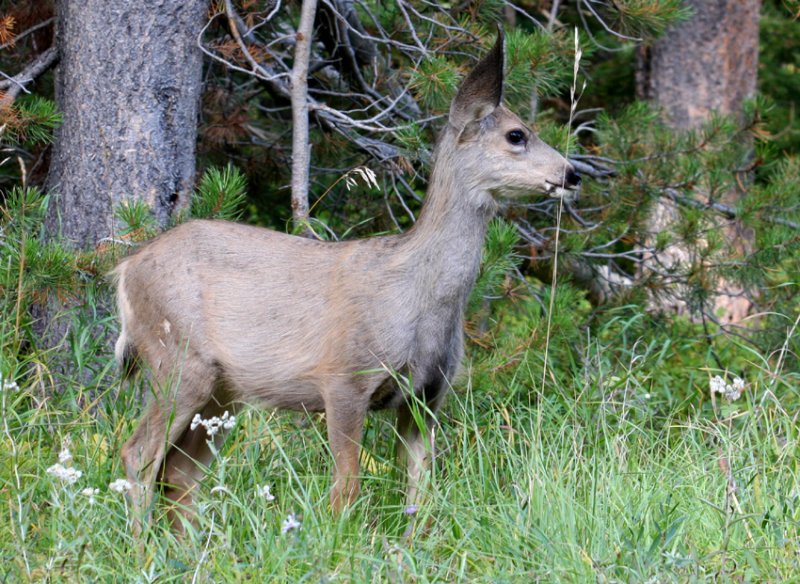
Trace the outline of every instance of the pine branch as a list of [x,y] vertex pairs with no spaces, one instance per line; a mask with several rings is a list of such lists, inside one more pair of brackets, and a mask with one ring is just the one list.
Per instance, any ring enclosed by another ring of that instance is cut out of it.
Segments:
[[32,26],[16,35],[13,39],[3,44],[0,44],[0,51],[14,45],[27,36],[33,33],[54,23],[56,19],[54,16]]
[[[718,202],[704,202],[682,195],[676,189],[666,188],[661,191],[663,196],[668,198],[677,204],[698,209],[715,211],[728,219],[732,220],[737,218],[739,214],[734,207]],[[795,222],[787,219],[766,215],[762,217],[767,222],[788,227],[796,230],[800,230],[800,223]]]

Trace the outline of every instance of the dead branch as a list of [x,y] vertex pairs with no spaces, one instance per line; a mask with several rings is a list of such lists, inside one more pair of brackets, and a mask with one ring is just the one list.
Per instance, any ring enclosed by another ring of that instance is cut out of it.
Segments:
[[[704,210],[713,211],[728,219],[732,220],[738,218],[739,214],[735,207],[717,202],[704,202],[691,197],[682,195],[676,189],[666,188],[661,193],[667,198],[680,205]],[[767,222],[788,227],[796,230],[800,230],[800,223],[778,217],[763,215],[761,218]]]
[[252,67],[251,73],[258,77],[266,79],[270,78],[274,76],[267,73],[261,65],[253,58],[244,42],[240,33],[241,20],[235,10],[231,0],[225,0],[226,15],[228,20],[229,30],[236,41],[245,59]]
[[25,86],[33,81],[55,64],[58,59],[58,53],[55,47],[51,47],[42,53],[21,72],[15,76],[11,77],[5,74],[0,72],[7,79],[4,81],[0,81],[0,90],[7,90],[0,101],[0,106],[5,106],[11,104],[21,92],[29,93]]
[[51,17],[43,21],[32,26],[16,35],[12,40],[3,44],[0,44],[0,50],[8,48],[16,44],[24,38],[33,33],[54,23],[56,19],[55,17]]
[[[308,112],[313,112],[316,120],[324,130],[337,132],[346,138],[367,154],[382,162],[400,157],[400,152],[396,147],[376,139],[358,134],[354,130],[376,133],[390,133],[402,127],[384,125],[381,120],[397,113],[397,103],[410,100],[405,89],[392,99],[380,96],[370,105],[375,108],[380,102],[389,101],[388,105],[373,116],[365,120],[358,120],[340,110],[331,107],[308,96],[307,81],[308,64],[304,80],[306,84],[305,99],[308,120]],[[255,77],[267,86],[268,90],[275,96],[294,104],[293,87],[289,80],[290,74],[278,73],[269,66],[258,63],[247,50],[242,34],[243,24],[230,0],[226,0],[226,17],[231,34],[251,67],[247,69],[237,66],[204,46],[202,38],[208,23],[198,37],[198,45],[204,53],[229,68]],[[247,39],[265,49],[255,38]],[[308,181],[308,172],[306,171],[306,185]],[[417,122],[426,121],[415,118]]]
[[570,162],[580,174],[592,177],[596,179],[610,177],[616,175],[616,171],[602,163],[589,157],[575,155],[569,158]]

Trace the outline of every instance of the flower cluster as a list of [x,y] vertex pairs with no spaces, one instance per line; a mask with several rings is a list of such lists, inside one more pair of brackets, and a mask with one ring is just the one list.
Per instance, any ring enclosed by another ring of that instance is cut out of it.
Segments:
[[[69,449],[70,439],[68,437],[58,455],[59,462],[46,469],[46,473],[58,479],[65,485],[73,485],[83,476],[83,472],[69,465],[73,459],[73,457]],[[132,484],[124,478],[120,478],[110,483],[108,487],[111,492],[124,493],[132,488]],[[92,505],[96,502],[96,496],[100,493],[100,489],[91,487],[87,487],[80,490],[80,494],[87,498],[89,504]]]
[[236,418],[233,416],[226,410],[221,417],[215,416],[209,419],[203,419],[200,413],[195,414],[189,429],[193,430],[202,425],[206,430],[208,437],[214,437],[221,429],[228,430],[232,428],[235,424]]
[[127,492],[132,488],[132,484],[126,479],[121,478],[117,479],[109,484],[109,488],[112,492],[123,493]]
[[728,401],[735,401],[740,397],[745,388],[745,383],[740,377],[734,377],[731,383],[729,385],[721,376],[714,376],[710,381],[710,390],[712,394],[717,393],[721,395]]
[[67,485],[71,485],[77,482],[82,476],[83,472],[68,465],[73,458],[69,449],[69,439],[67,439],[58,455],[59,462],[46,469],[46,473],[58,479]]
[[100,493],[98,488],[94,488],[88,487],[90,488],[85,488],[81,490],[81,494],[87,497],[90,505],[93,505],[95,502],[95,496]]
[[0,373],[0,388],[5,391],[15,391],[19,389],[18,385],[13,379],[9,379],[5,378]]
[[290,513],[287,518],[287,519],[283,521],[281,531],[283,535],[293,530],[301,527],[301,523],[297,519],[294,513]]
[[62,463],[57,463],[46,469],[46,473],[55,477],[67,484],[71,485],[78,481],[82,475],[82,471],[76,469],[72,467],[65,467]]
[[259,495],[267,501],[274,501],[275,497],[270,491],[270,485],[265,485],[260,487],[259,487],[258,491]]

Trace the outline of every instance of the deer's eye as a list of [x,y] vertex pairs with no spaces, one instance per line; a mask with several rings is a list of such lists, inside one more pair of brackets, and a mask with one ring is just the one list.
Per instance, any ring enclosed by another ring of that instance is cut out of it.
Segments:
[[526,135],[522,130],[516,129],[510,131],[506,134],[506,138],[509,143],[516,146],[523,145],[527,143]]

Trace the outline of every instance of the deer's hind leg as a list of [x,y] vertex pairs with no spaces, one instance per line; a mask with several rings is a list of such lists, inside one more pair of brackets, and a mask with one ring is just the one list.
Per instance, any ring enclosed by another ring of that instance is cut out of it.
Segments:
[[[169,500],[168,514],[173,530],[177,532],[183,532],[183,519],[195,524],[195,511],[193,507],[193,493],[204,474],[204,469],[213,459],[214,453],[221,445],[227,430],[221,426],[214,431],[210,431],[201,424],[192,429],[190,425],[168,451],[162,469],[160,481],[163,485],[164,496]],[[217,390],[199,413],[203,420],[210,420],[215,417],[222,418],[225,412],[234,415],[237,409],[225,391]]]
[[212,395],[217,374],[215,368],[198,363],[187,362],[181,371],[171,375],[154,375],[152,398],[132,435],[123,446],[121,455],[127,478],[132,485],[128,494],[132,508],[134,534],[139,535],[142,529],[142,523],[148,520],[153,505],[156,480],[166,453],[186,431],[194,415],[204,407]]

